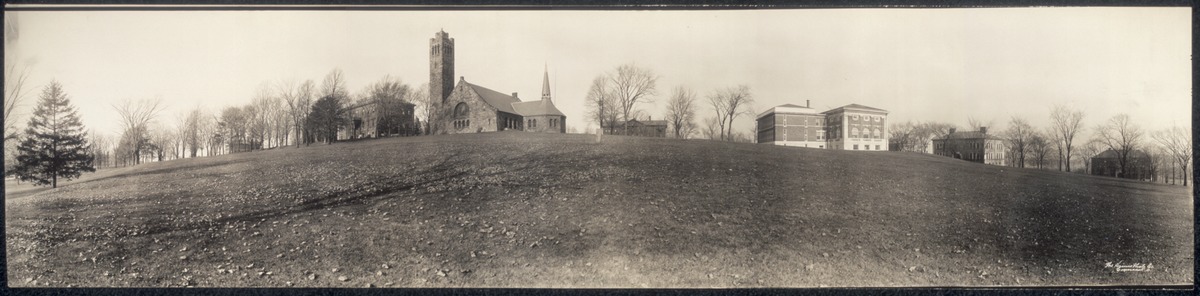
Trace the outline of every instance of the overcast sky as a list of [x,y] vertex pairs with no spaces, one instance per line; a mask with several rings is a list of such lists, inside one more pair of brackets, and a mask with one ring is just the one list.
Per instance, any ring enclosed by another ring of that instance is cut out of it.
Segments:
[[[125,99],[161,98],[170,106],[159,121],[174,125],[175,116],[199,105],[214,113],[224,107],[247,104],[262,83],[311,79],[317,82],[333,68],[343,69],[353,93],[388,73],[415,87],[428,81],[428,40],[440,29],[456,39],[456,76],[503,93],[519,92],[526,101],[540,97],[543,65],[549,68],[555,102],[568,117],[568,129],[588,127],[583,101],[592,78],[627,62],[650,69],[660,77],[654,103],[636,106],[659,120],[673,87],[685,85],[703,96],[716,88],[745,84],[753,91],[755,114],[773,106],[810,100],[818,112],[853,103],[889,110],[891,121],[941,121],[964,125],[971,116],[1001,129],[1011,116],[1021,116],[1044,128],[1052,105],[1062,103],[1085,111],[1089,128],[1118,113],[1125,113],[1151,131],[1174,124],[1191,125],[1190,10],[1184,8],[838,9],[701,11],[152,11],[7,12],[6,16],[5,65],[30,66],[32,91],[25,104],[26,115],[41,88],[53,78],[62,83],[89,128],[114,135],[120,132],[112,104]],[[738,119],[735,130],[747,133],[753,126],[751,115]],[[701,96],[702,117],[712,113]]]

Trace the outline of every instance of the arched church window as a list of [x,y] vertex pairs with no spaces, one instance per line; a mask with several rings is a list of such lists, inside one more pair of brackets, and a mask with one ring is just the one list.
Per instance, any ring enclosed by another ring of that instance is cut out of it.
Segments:
[[469,106],[465,103],[458,103],[454,109],[454,113],[453,114],[454,118],[458,119],[467,117],[469,113]]

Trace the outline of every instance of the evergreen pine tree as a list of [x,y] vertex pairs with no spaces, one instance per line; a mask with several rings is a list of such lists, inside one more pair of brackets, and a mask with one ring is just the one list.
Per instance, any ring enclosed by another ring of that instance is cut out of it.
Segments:
[[61,85],[55,80],[44,88],[18,148],[17,164],[14,170],[19,179],[31,181],[36,185],[50,185],[57,188],[57,181],[61,178],[67,180],[79,177],[83,172],[95,172],[91,164],[93,156],[89,154],[85,131],[83,126]]

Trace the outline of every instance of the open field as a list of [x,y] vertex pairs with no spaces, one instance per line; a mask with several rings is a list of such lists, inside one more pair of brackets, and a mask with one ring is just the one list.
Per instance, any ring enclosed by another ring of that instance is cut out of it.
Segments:
[[[616,137],[592,144],[594,136],[500,133],[382,139],[163,162],[97,172],[52,190],[10,186],[5,198],[9,284],[13,286],[113,286],[586,287],[715,287],[1132,285],[1192,283],[1193,276],[1193,202],[1189,188],[1047,171],[991,166],[914,153],[834,151],[706,141]],[[1154,264],[1149,272],[1115,272],[1106,262]]]

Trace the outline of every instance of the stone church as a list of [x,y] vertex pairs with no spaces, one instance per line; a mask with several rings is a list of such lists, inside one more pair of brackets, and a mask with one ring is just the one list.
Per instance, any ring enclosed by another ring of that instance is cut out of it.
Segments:
[[516,92],[506,94],[478,85],[467,82],[463,76],[454,81],[454,41],[445,31],[438,31],[430,43],[430,71],[429,96],[433,111],[430,115],[431,134],[475,133],[511,130],[556,133],[566,133],[565,116],[554,104],[551,98],[548,76],[548,72],[544,72],[541,100],[522,101]]

